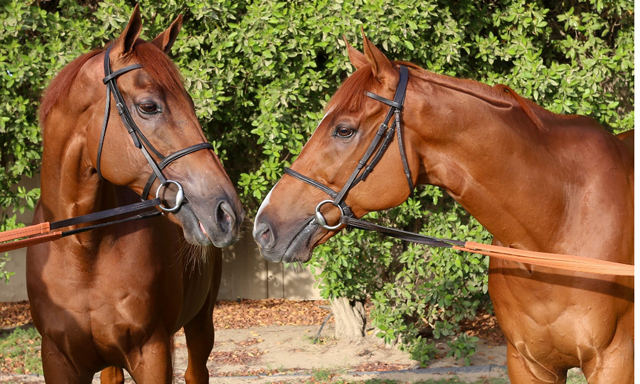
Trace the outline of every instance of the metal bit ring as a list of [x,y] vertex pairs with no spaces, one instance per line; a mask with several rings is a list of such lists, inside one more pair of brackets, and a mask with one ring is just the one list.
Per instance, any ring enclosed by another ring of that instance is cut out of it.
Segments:
[[320,226],[328,230],[335,230],[341,227],[342,223],[338,222],[338,224],[333,226],[329,226],[326,221],[323,215],[320,211],[320,209],[325,203],[330,203],[339,208],[341,214],[340,218],[344,217],[344,212],[340,206],[335,204],[334,200],[324,200],[319,203],[316,208],[315,217],[315,222]]
[[175,184],[179,188],[175,198],[175,206],[170,208],[164,207],[161,203],[159,206],[163,211],[168,212],[174,212],[180,208],[184,201],[184,192],[181,184],[176,181],[172,180],[167,180],[166,184],[161,184],[158,188],[156,194],[156,198],[159,198],[160,192],[163,186],[167,186],[171,183]]

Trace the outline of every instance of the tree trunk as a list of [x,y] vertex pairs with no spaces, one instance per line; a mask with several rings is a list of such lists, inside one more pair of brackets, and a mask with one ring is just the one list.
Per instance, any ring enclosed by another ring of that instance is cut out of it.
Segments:
[[352,339],[354,340],[363,338],[365,334],[366,318],[366,314],[364,308],[364,301],[351,301],[346,298],[338,298],[331,301],[331,307],[335,320],[335,337],[339,339]]

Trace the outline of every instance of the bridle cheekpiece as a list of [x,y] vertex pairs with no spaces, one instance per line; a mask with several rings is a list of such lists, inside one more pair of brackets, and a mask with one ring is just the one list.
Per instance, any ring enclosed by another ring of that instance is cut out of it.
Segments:
[[[396,133],[402,161],[407,182],[411,194],[414,188],[404,146],[402,133],[401,116],[405,98],[409,75],[408,68],[400,64],[400,77],[393,101],[370,92],[365,92],[366,96],[383,103],[391,107],[368,148],[342,189],[338,192],[319,182],[301,174],[289,168],[285,168],[285,173],[319,189],[328,194],[332,199],[321,201],[317,206],[315,212],[315,220],[317,224],[328,230],[336,230],[346,223],[346,219],[353,218],[353,213],[344,200],[348,192],[360,182],[365,180],[372,171],[386,151]],[[340,222],[332,226],[328,225],[320,209],[324,205],[330,203],[340,209],[341,215]]]
[[[450,248],[454,246],[464,246],[464,241],[437,238],[378,225],[362,220],[356,219],[352,211],[345,202],[345,198],[350,189],[367,178],[386,151],[396,133],[401,158],[411,197],[414,187],[404,145],[401,121],[401,115],[404,104],[409,76],[408,68],[400,64],[400,76],[394,99],[390,100],[370,92],[365,92],[366,96],[383,103],[391,107],[383,122],[379,127],[376,135],[346,183],[340,191],[336,192],[327,186],[289,168],[285,168],[285,173],[321,190],[329,195],[332,199],[321,201],[316,207],[314,221],[321,227],[330,231],[339,229],[343,225],[348,227],[374,231],[403,240],[424,244],[436,247],[443,247]],[[341,215],[338,223],[332,226],[328,224],[324,216],[320,211],[321,207],[329,202],[340,209]],[[395,115],[395,120],[391,120]]]
[[[167,179],[161,171],[172,162],[188,154],[204,149],[213,149],[212,145],[207,142],[196,144],[180,150],[166,157],[161,154],[149,141],[141,131],[133,119],[124,99],[117,86],[117,77],[136,69],[142,68],[142,64],[135,64],[120,69],[114,72],[111,70],[109,53],[114,45],[110,45],[105,52],[104,63],[104,71],[105,75],[103,82],[106,86],[106,97],[104,117],[98,149],[97,162],[97,173],[102,179],[101,168],[101,155],[110,113],[111,93],[113,95],[120,118],[130,135],[135,146],[142,152],[153,171],[148,180],[140,197],[145,201],[156,178],[160,181],[160,185],[156,191],[156,198],[159,198],[162,188],[174,184],[178,189],[173,207],[166,207],[161,204],[159,206],[164,212],[173,212],[178,210],[184,202],[184,191],[181,185],[176,181]],[[160,159],[160,163],[156,163],[149,151]]]

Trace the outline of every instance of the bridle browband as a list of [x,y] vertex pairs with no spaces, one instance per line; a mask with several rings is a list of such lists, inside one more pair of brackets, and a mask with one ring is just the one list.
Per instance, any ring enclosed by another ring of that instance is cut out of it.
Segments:
[[[441,239],[381,226],[361,220],[356,219],[350,207],[346,204],[345,199],[348,192],[360,182],[365,180],[387,150],[396,132],[401,159],[411,196],[414,186],[404,147],[401,120],[401,114],[404,104],[409,76],[408,68],[400,64],[400,75],[393,101],[370,92],[365,92],[366,96],[383,103],[391,107],[370,145],[340,192],[336,192],[327,186],[311,178],[289,168],[284,169],[285,173],[327,193],[334,200],[323,200],[316,206],[315,215],[315,222],[320,226],[328,230],[335,230],[344,225],[352,227],[380,232],[387,235],[405,240],[441,247],[450,247],[454,245],[461,245],[465,243],[455,240]],[[330,203],[340,209],[341,215],[339,223],[332,226],[328,225],[320,209],[326,203]],[[395,120],[391,120],[395,115]]]
[[[97,157],[97,173],[102,179],[101,168],[101,155],[110,113],[111,94],[113,94],[119,116],[131,137],[135,146],[141,150],[153,170],[143,190],[141,199],[146,200],[156,177],[161,183],[156,192],[156,198],[158,198],[162,187],[171,184],[177,185],[178,190],[174,207],[168,208],[159,203],[159,207],[164,211],[171,212],[178,210],[184,201],[184,192],[182,186],[176,181],[167,179],[161,171],[172,162],[188,154],[204,149],[213,149],[212,145],[207,142],[196,144],[180,150],[168,156],[162,155],[149,141],[141,131],[133,119],[124,99],[117,86],[117,77],[136,69],[142,68],[142,64],[135,64],[120,69],[114,72],[111,70],[109,53],[114,45],[110,45],[105,52],[104,63],[104,71],[105,75],[103,82],[106,86],[106,95],[105,110]],[[156,163],[149,151],[160,159],[160,163]]]

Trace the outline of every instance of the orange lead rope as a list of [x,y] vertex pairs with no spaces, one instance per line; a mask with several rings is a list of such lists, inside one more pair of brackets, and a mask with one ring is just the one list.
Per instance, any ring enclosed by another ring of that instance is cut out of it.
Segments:
[[58,231],[31,237],[24,239],[0,244],[0,252],[6,252],[21,248],[30,246],[42,243],[56,240],[62,237],[63,233],[64,232]]
[[530,251],[500,246],[488,245],[479,243],[433,237],[382,226],[350,217],[342,216],[340,220],[340,224],[359,229],[373,231],[405,241],[428,245],[434,247],[450,248],[455,250],[480,254],[512,261],[572,271],[609,275],[634,276],[634,265],[605,261],[581,256],[577,256]]
[[634,276],[634,265],[613,262],[578,256],[538,252],[471,242],[466,242],[464,247],[454,245],[452,249],[480,254],[507,260],[560,269],[572,271],[609,275]]
[[[50,223],[47,222],[27,227],[20,228],[0,233],[0,252],[6,252],[28,246],[55,240],[61,237],[62,232],[54,232],[50,233]],[[16,241],[14,240],[25,237],[28,238]]]
[[[5,232],[0,232],[0,243],[8,241],[17,239],[22,237],[26,237],[43,234],[49,232],[50,226],[48,222],[47,222],[7,231]],[[5,244],[0,244],[1,246]],[[0,251],[2,251],[1,247]]]

